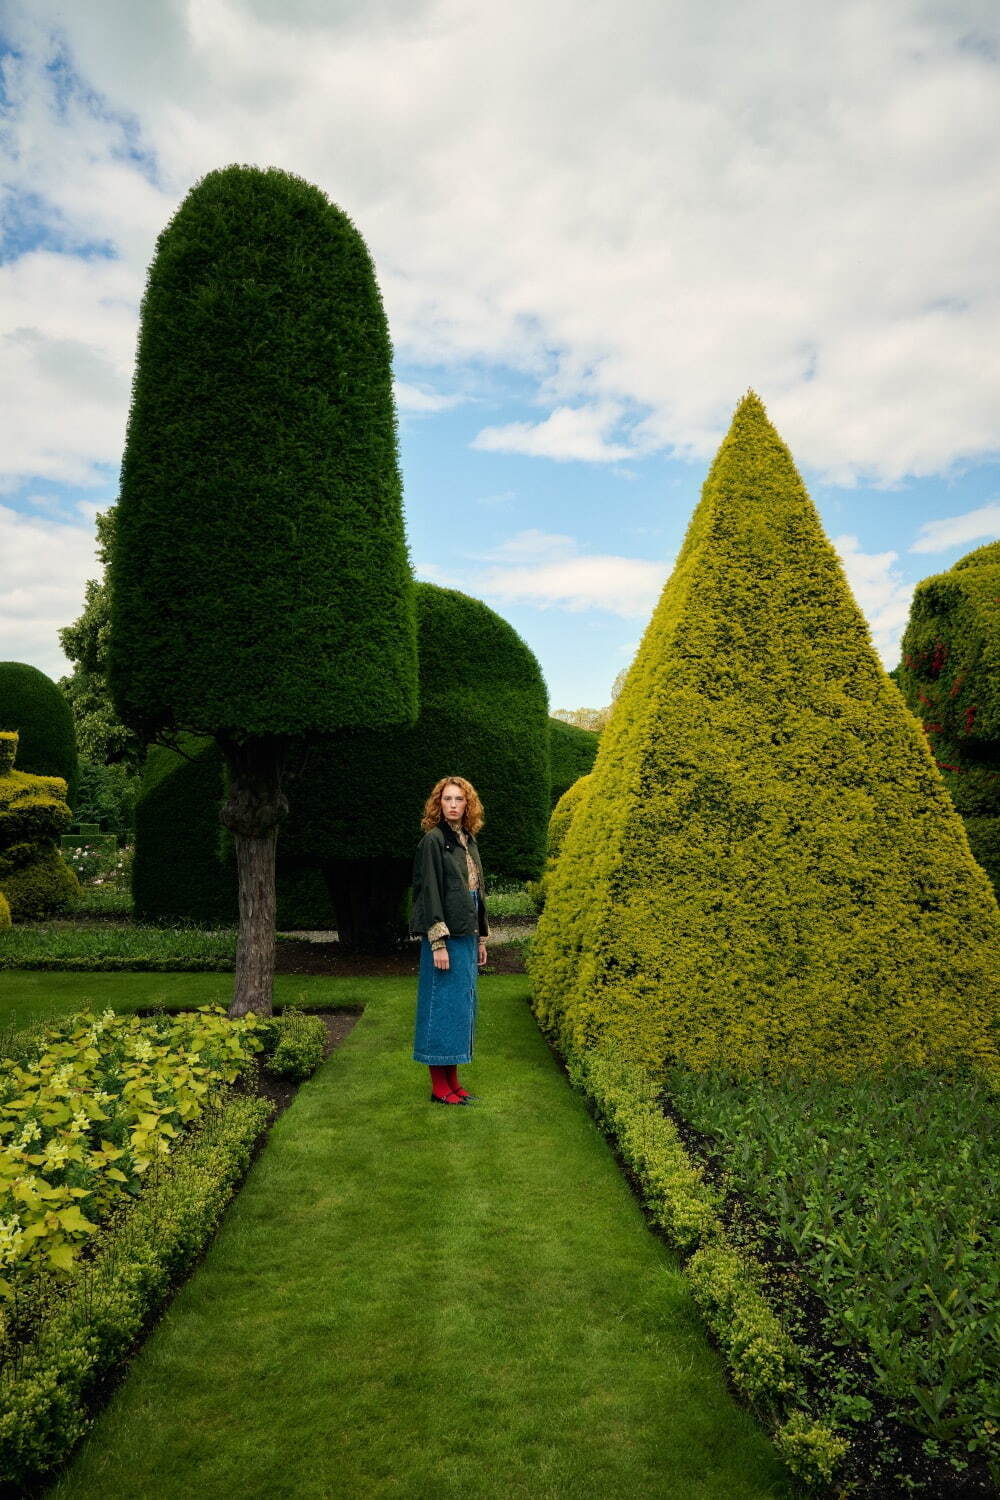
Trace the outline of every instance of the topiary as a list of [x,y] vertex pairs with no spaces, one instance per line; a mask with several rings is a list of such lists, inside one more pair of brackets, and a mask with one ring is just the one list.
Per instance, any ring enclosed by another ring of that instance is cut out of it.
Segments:
[[282,783],[293,744],[349,726],[370,727],[412,722],[416,712],[416,648],[411,576],[403,529],[388,331],[369,255],[353,224],[319,189],[284,171],[233,166],[211,173],[191,190],[158,241],[143,306],[110,575],[109,681],[120,717],[149,743],[181,731],[215,737],[229,767],[224,820],[234,837],[242,898],[233,1013],[270,1010],[274,945],[274,853],[277,829],[287,805]]
[[531,959],[537,1014],[572,1049],[602,1042],[659,1071],[670,1061],[736,1073],[781,1072],[790,1067],[846,1075],[871,1066],[968,1061],[1000,1073],[996,1041],[1000,913],[914,720],[882,669],[842,570],[786,449],[752,393],[741,404],[711,469],[677,561],[602,738],[598,757],[551,880]]
[[487,820],[479,840],[488,879],[526,880],[538,874],[544,861],[549,778],[547,695],[538,661],[510,625],[484,604],[457,591],[424,583],[416,585],[421,713],[414,727],[391,732],[344,732],[319,749],[294,790],[291,813],[281,839],[281,856],[321,861],[328,874],[342,942],[353,947],[378,948],[397,941],[405,931],[403,911],[424,802],[440,775],[459,774],[473,782],[483,801]]
[[963,817],[973,854],[1000,891],[1000,546],[997,542],[982,546],[957,562],[949,572],[926,579],[916,589],[902,646],[902,660],[897,670],[900,689],[922,722],[944,782]]
[[11,920],[32,920],[58,913],[78,901],[81,894],[79,882],[59,853],[56,840],[72,823],[72,814],[66,800],[66,782],[61,778],[30,775],[14,769],[19,737],[15,731],[0,731],[0,885]]
[[550,716],[548,723],[550,760],[550,791],[551,807],[555,807],[565,792],[592,769],[599,745],[599,735],[593,731],[580,728]]
[[19,733],[18,762],[22,773],[61,778],[67,785],[66,800],[75,808],[78,776],[76,737],[72,712],[63,694],[54,682],[34,666],[9,661],[0,663],[0,724]]
[[589,774],[579,778],[563,794],[557,803],[550,818],[548,828],[548,847],[545,869],[540,880],[529,884],[529,892],[539,912],[544,906],[547,884],[554,871],[574,814],[586,791],[590,780]]

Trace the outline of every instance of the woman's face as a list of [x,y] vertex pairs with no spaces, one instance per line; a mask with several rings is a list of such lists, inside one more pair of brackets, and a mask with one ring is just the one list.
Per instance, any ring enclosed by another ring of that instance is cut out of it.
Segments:
[[466,806],[466,797],[460,786],[455,783],[447,783],[442,791],[441,798],[442,814],[446,820],[453,822],[461,820],[464,814]]

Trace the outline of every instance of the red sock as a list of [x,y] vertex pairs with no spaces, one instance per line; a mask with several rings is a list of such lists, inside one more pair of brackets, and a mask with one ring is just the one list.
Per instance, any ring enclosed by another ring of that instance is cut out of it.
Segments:
[[463,1088],[459,1082],[457,1069],[457,1065],[449,1065],[446,1071],[450,1090],[464,1097],[468,1096],[468,1091]]
[[443,1066],[428,1065],[431,1076],[432,1092],[439,1097],[445,1097],[454,1090],[449,1075],[449,1069]]

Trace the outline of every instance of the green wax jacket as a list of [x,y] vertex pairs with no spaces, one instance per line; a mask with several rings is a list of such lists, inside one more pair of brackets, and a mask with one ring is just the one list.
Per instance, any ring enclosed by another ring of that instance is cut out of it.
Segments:
[[478,934],[484,938],[488,935],[482,868],[475,837],[467,834],[468,858],[474,859],[479,881],[478,926],[476,909],[469,890],[466,852],[447,824],[439,824],[424,836],[417,848],[414,860],[411,930],[434,938],[446,936],[460,937]]

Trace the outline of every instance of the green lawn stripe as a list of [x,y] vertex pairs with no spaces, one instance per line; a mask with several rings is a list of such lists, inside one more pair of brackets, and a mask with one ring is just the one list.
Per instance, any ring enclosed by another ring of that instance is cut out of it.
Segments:
[[[728,1396],[720,1361],[708,1347],[675,1262],[650,1233],[600,1134],[552,1061],[527,1008],[526,981],[516,976],[482,980],[477,1060],[464,1074],[483,1100],[475,1110],[430,1106],[425,1071],[409,1061],[414,995],[412,982],[285,979],[278,1000],[304,994],[322,1004],[366,1003],[363,1019],[281,1118],[203,1265],[179,1295],[53,1496],[284,1496],[669,1497],[684,1500],[788,1496],[792,1489],[762,1430]],[[141,990],[209,998],[227,975],[114,975],[120,1002],[142,1005]],[[95,976],[27,976],[53,982]]]

